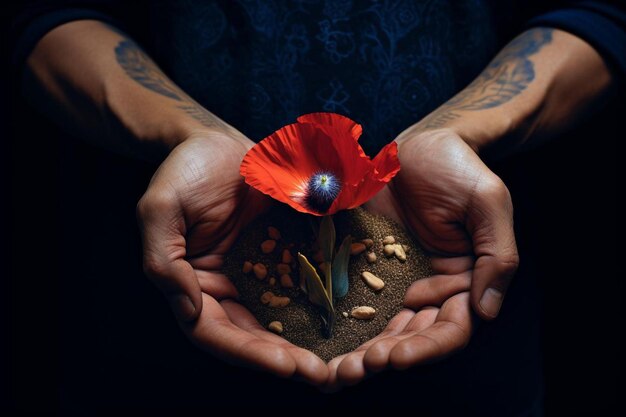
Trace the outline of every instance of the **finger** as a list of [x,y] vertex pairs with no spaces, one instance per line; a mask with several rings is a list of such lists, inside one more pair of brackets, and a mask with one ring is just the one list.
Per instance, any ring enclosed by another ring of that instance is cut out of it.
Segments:
[[275,344],[286,350],[296,362],[296,370],[294,376],[307,382],[314,385],[320,385],[326,383],[328,378],[328,368],[325,362],[312,352],[292,344],[283,338],[266,330],[247,309],[237,302],[230,300],[225,300],[220,303],[233,323],[242,329],[262,339]]
[[461,273],[473,269],[475,262],[475,258],[472,256],[457,256],[453,257],[435,257],[431,258],[431,266],[435,274],[446,275],[452,275]]
[[329,373],[329,375],[326,386],[324,386],[323,391],[330,393],[336,392],[342,388],[342,385],[337,375],[337,370],[340,364],[347,354],[343,354],[336,357],[329,361],[327,365]]
[[223,274],[211,271],[195,270],[195,273],[202,291],[203,292],[210,295],[217,300],[221,300],[227,298],[238,298],[238,291],[228,277]]
[[362,360],[366,351],[362,350],[352,352],[344,357],[337,367],[337,379],[341,386],[352,386],[363,380],[366,376],[366,370]]
[[442,303],[454,295],[464,291],[468,291],[472,283],[472,270],[453,275],[437,275],[417,280],[407,289],[404,299],[404,306],[412,309],[417,310],[425,306],[441,306]]
[[[353,385],[365,376],[365,372],[362,364],[355,364],[352,359],[348,359],[348,362],[343,366],[340,377],[338,374],[338,368],[346,358],[356,352],[365,352],[370,346],[383,338],[395,335],[401,332],[415,314],[412,310],[404,309],[391,319],[384,330],[378,335],[360,346],[353,352],[335,357],[328,363],[329,377],[326,390],[332,393],[345,385]],[[362,361],[363,357],[363,353],[357,353],[357,357]]]
[[439,311],[439,308],[424,308],[414,315],[401,332],[382,339],[368,348],[363,359],[364,367],[371,372],[379,372],[389,367],[390,354],[392,350],[399,342],[432,325],[435,321]]
[[[220,254],[211,253],[187,259],[188,261],[195,269],[212,270],[218,270],[222,267],[224,260],[224,255]],[[205,242],[205,239],[199,239],[200,241]]]
[[416,365],[439,360],[466,346],[470,339],[472,328],[471,311],[468,293],[461,293],[446,301],[439,312],[434,323],[428,327],[399,342],[394,346],[389,354],[389,363],[393,368],[402,370]]
[[203,294],[203,309],[197,321],[190,323],[181,323],[181,328],[198,347],[228,362],[243,366],[265,371],[284,378],[293,376],[297,368],[296,360],[285,349],[273,342],[262,339],[240,328],[231,321],[223,308],[217,301],[207,294]]
[[146,193],[137,206],[137,214],[142,235],[143,249],[143,261],[145,273],[161,290],[167,297],[174,313],[180,321],[193,321],[200,314],[202,307],[201,289],[192,266],[184,258],[185,254],[184,219],[179,205],[175,196],[171,196],[164,193],[157,196]]
[[[337,378],[342,386],[351,386],[356,384],[365,379],[369,370],[376,372],[380,371],[386,368],[387,364],[382,367],[378,367],[367,368],[364,362],[364,357],[370,349],[360,349],[349,353],[341,362],[337,368]],[[381,335],[379,341],[373,342],[382,346],[387,345],[386,341],[393,341],[396,345],[398,341],[407,336],[403,336],[407,331],[411,333],[419,330],[431,324],[436,316],[438,309],[423,310],[422,314],[413,314],[413,316],[406,324],[405,330],[398,328],[391,332],[385,335]]]
[[484,181],[477,191],[478,197],[474,198],[474,205],[469,212],[468,223],[468,228],[472,238],[475,254],[477,258],[472,277],[471,302],[475,312],[483,319],[490,320],[497,316],[501,307],[504,296],[519,263],[519,258],[513,228],[513,209],[509,192],[500,179],[496,181]]

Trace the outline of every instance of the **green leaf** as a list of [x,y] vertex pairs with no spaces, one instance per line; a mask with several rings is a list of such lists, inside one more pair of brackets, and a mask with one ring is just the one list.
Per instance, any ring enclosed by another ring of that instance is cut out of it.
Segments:
[[324,216],[322,219],[319,230],[318,240],[320,248],[322,252],[325,262],[332,262],[336,237],[335,227],[331,216]]
[[352,242],[352,238],[349,234],[343,241],[339,248],[332,265],[332,294],[334,298],[341,298],[345,297],[348,291],[349,287],[348,266],[350,258],[350,251]]
[[325,278],[324,282],[325,290],[329,299],[332,301],[333,288],[332,273],[332,266],[331,262],[324,261],[319,267],[320,270],[323,274]]
[[303,254],[298,253],[298,258],[300,266],[300,276],[301,284],[304,282],[309,301],[319,308],[324,325],[324,333],[327,338],[331,337],[335,321],[335,312],[332,303],[320,278],[315,269]]

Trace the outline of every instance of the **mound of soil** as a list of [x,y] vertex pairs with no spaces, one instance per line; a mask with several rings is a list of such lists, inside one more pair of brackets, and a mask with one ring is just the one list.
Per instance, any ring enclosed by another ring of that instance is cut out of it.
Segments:
[[[338,213],[333,217],[337,233],[337,246],[349,233],[356,243],[363,239],[372,239],[374,243],[372,247],[360,254],[351,257],[349,268],[349,291],[346,297],[335,302],[337,318],[332,339],[323,338],[322,323],[319,313],[299,287],[299,267],[297,263],[297,252],[304,253],[313,265],[314,234],[310,216],[298,213],[287,207],[277,207],[245,228],[225,262],[223,270],[232,280],[240,294],[239,302],[249,309],[262,325],[266,327],[273,321],[281,322],[284,329],[281,336],[297,345],[312,351],[326,361],[353,350],[382,331],[390,319],[401,310],[405,291],[415,280],[431,275],[430,262],[418,245],[402,227],[388,218],[372,214],[360,208]],[[294,289],[280,286],[280,276],[276,270],[284,249],[288,249],[293,256],[290,266]],[[387,236],[394,236],[397,243],[405,245],[407,261],[402,262],[394,256],[386,257],[383,253],[383,239]],[[269,307],[261,302],[261,295],[269,290],[278,296],[287,296],[292,300],[284,307]],[[369,271],[384,281],[386,287],[378,293],[371,290],[361,278],[362,271]],[[277,228],[281,235],[274,250],[268,254],[262,253],[261,243],[270,238],[267,231],[270,226]],[[265,264],[268,275],[262,280],[257,279],[254,273],[244,273],[242,267],[245,261]],[[372,320],[361,320],[350,317],[350,311],[356,306],[371,306],[377,311]],[[369,252],[374,252],[377,258],[376,263],[368,263],[365,256]],[[273,286],[269,284],[273,276],[276,282]]]

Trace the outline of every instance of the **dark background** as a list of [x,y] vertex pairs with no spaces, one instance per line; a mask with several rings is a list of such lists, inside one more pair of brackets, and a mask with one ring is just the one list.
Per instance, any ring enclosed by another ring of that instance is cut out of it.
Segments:
[[[17,413],[64,411],[90,415],[111,413],[124,409],[147,411],[211,409],[229,404],[241,383],[260,389],[240,396],[237,405],[265,409],[287,403],[299,393],[318,402],[314,404],[301,403],[301,408],[338,404],[356,406],[390,405],[391,392],[384,392],[386,401],[373,401],[377,391],[393,373],[336,397],[317,397],[314,391],[219,363],[194,349],[181,335],[159,292],[142,276],[140,243],[133,210],[155,167],[96,149],[70,138],[16,97],[5,62],[0,94],[3,109],[0,113],[2,214],[0,234],[6,242],[0,264],[3,318],[2,373],[10,388],[1,391],[0,404]],[[547,415],[606,415],[623,408],[618,393],[618,382],[623,370],[623,274],[617,274],[618,251],[617,182],[617,140],[623,140],[624,92],[574,130],[541,149],[508,159],[495,168],[509,186],[515,200],[517,233],[522,254],[522,279],[536,280],[543,313],[542,342]],[[500,352],[502,363],[521,361],[516,352]],[[493,387],[484,400],[498,404],[498,387]],[[216,397],[210,385],[218,380],[223,388]],[[499,389],[515,389],[515,383],[532,383],[523,379]],[[416,392],[414,411],[420,412],[420,398]],[[524,303],[511,301],[509,308],[524,308]],[[424,376],[438,368],[424,367]],[[527,319],[536,322],[536,315],[530,311]],[[468,348],[476,351],[481,338]],[[462,356],[450,359],[452,367]],[[463,375],[470,382],[473,375]]]

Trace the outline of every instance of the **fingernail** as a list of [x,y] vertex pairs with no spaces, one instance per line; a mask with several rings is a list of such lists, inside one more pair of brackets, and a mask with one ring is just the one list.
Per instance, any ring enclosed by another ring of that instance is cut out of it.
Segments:
[[488,288],[483,294],[480,300],[480,305],[484,312],[491,317],[495,318],[498,314],[502,304],[503,294],[502,292],[494,288]]
[[190,320],[193,316],[195,312],[195,307],[190,299],[187,295],[182,294],[178,295],[169,297],[170,304],[173,311],[178,320],[182,321],[186,321]]

